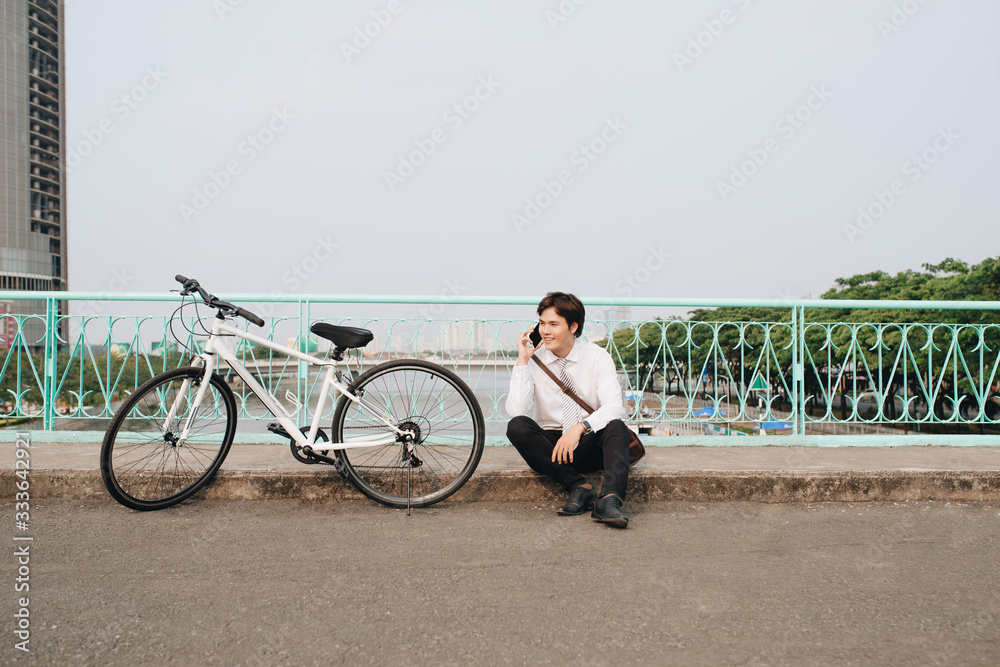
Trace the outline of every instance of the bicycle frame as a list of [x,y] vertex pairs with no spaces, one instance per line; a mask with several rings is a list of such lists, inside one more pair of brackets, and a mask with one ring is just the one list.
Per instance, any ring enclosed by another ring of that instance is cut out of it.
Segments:
[[[315,440],[328,396],[335,390],[371,413],[396,435],[360,436],[343,443],[322,442],[321,450],[335,450],[386,445],[397,442],[398,437],[406,437],[410,432],[399,429],[392,417],[355,394],[342,381],[337,369],[338,361],[321,359],[295,350],[241,330],[227,323],[225,319],[215,317],[211,333],[202,353],[197,356],[205,368],[205,374],[190,412],[178,439],[183,442],[189,437],[190,427],[207,392],[210,377],[215,367],[217,358],[225,361],[275,417],[290,437],[303,447],[316,445]],[[292,420],[292,416],[270,391],[260,384],[233,352],[219,342],[223,334],[246,340],[312,365],[326,368],[322,388],[319,394],[308,434],[304,435]],[[171,408],[165,423],[165,432],[175,416],[179,406],[175,403]],[[180,396],[184,395],[188,387],[183,386]]]

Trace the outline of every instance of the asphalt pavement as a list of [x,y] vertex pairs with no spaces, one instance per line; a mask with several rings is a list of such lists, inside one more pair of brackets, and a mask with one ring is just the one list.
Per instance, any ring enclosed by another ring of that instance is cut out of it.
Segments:
[[[11,539],[2,562],[3,616],[11,629],[19,595],[30,595],[30,653],[15,650],[15,633],[5,631],[0,663],[49,665],[332,664],[686,664],[703,665],[915,664],[994,665],[1000,663],[1000,504],[927,501],[891,503],[628,503],[632,524],[624,531],[602,526],[585,517],[556,517],[553,502],[452,502],[407,514],[365,501],[336,502],[197,500],[161,512],[135,513],[106,500],[49,499],[31,503],[30,593],[14,593],[18,566]],[[5,515],[12,524],[15,504],[4,501]]]

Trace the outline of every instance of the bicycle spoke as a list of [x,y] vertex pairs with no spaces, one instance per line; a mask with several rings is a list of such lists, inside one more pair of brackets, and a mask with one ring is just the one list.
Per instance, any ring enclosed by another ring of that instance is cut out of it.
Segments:
[[[159,509],[179,502],[207,483],[227,453],[235,430],[235,404],[225,384],[213,376],[200,408],[191,415],[199,384],[204,381],[204,369],[182,368],[161,374],[139,389],[122,407],[109,428],[102,451],[102,476],[109,491],[119,502],[135,509]],[[178,440],[181,432],[160,431],[172,405],[175,411],[171,429],[178,429],[191,419],[187,440]]]
[[[409,499],[416,506],[431,504],[450,495],[466,481],[478,462],[482,450],[483,430],[481,413],[470,390],[455,376],[436,365],[420,361],[397,361],[377,367],[361,378],[359,384],[367,400],[385,410],[401,428],[415,434],[416,440],[408,445],[399,437],[389,445],[339,450],[336,456],[345,462],[349,477],[366,495],[392,506],[405,506]],[[384,426],[354,404],[342,401],[335,414],[334,432],[340,442],[348,441],[351,434],[389,432]],[[407,475],[411,497],[407,498]],[[412,445],[412,455],[407,451]]]

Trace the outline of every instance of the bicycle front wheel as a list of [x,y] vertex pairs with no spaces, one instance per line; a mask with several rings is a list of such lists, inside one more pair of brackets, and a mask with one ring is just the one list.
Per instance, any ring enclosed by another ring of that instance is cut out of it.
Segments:
[[[188,498],[208,483],[222,464],[230,448],[235,434],[237,409],[233,393],[221,377],[212,373],[203,401],[193,410],[196,395],[204,379],[204,368],[186,367],[168,371],[154,377],[139,387],[117,412],[106,433],[101,452],[101,471],[104,484],[113,498],[126,507],[138,510],[157,510],[172,506]],[[181,441],[182,430],[190,419],[189,438]]]
[[391,507],[427,506],[447,498],[468,481],[479,462],[484,447],[485,429],[481,409],[472,391],[457,375],[435,364],[418,360],[399,360],[385,363],[366,372],[353,384],[368,408],[343,396],[334,415],[332,431],[334,442],[347,443],[354,437],[394,434],[370,408],[385,415],[399,428],[412,434],[412,443],[398,436],[392,444],[367,447],[355,447],[335,451],[351,481],[365,496]]

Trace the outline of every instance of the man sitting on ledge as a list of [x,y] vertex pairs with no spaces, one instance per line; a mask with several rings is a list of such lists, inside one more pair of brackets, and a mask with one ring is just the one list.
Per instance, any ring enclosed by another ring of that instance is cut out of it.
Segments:
[[[555,480],[570,493],[570,501],[556,510],[562,516],[578,515],[592,509],[591,517],[600,522],[620,528],[627,527],[628,519],[620,510],[625,498],[629,463],[629,432],[622,419],[625,415],[616,369],[610,354],[595,344],[577,340],[581,336],[585,319],[585,308],[573,294],[550,292],[538,305],[538,328],[544,346],[530,347],[531,329],[524,330],[518,340],[518,360],[513,371],[505,409],[514,418],[508,423],[507,437],[532,469]],[[587,404],[597,408],[589,415],[531,360],[533,355],[543,363]],[[601,494],[597,494],[582,473],[604,470]]]

